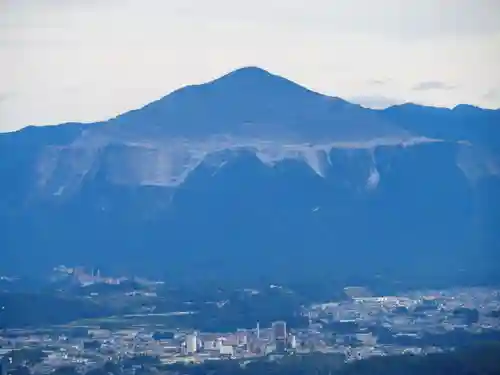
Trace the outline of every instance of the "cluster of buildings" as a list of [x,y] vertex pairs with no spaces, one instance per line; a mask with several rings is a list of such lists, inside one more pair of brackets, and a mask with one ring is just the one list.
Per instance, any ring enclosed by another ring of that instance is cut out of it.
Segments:
[[[100,269],[96,267],[91,268],[90,271],[81,266],[71,267],[60,265],[53,269],[55,279],[70,278],[74,283],[82,286],[86,286],[94,284],[101,284],[118,285],[132,279],[125,277],[116,277],[106,276],[102,274]],[[134,277],[132,280],[142,285],[155,286],[153,285],[163,284],[163,282],[146,280],[141,278]]]
[[[169,363],[178,361],[199,362],[207,360],[249,358],[267,355],[283,355],[294,352],[297,347],[297,340],[294,334],[287,332],[286,321],[277,321],[269,328],[261,329],[258,322],[254,329],[240,329],[232,333],[215,333],[193,332],[185,333],[179,332],[162,335],[157,333],[153,334],[154,344],[143,346],[140,353],[160,357],[162,361]],[[172,355],[165,355],[165,348],[169,348]],[[142,348],[136,347],[136,351]]]
[[84,267],[67,267],[63,265],[54,268],[54,270],[56,277],[71,277],[74,282],[83,286],[101,283],[103,284],[118,285],[122,282],[126,280],[126,278],[115,278],[103,276],[99,268],[92,268],[89,274]]
[[114,331],[97,327],[59,327],[52,332],[23,330],[10,330],[8,338],[0,336],[0,345],[3,355],[13,350],[41,348],[46,355],[42,362],[33,367],[32,372],[39,374],[49,373],[55,368],[69,365],[78,368],[82,374],[107,362],[143,356],[157,357],[162,364],[169,364],[178,362],[199,363],[209,360],[250,359],[270,355],[282,356],[296,350],[296,337],[287,331],[286,321],[277,321],[269,328],[261,329],[258,323],[255,329],[243,329],[230,333],[212,333],[181,331],[155,330],[151,327],[137,326]]
[[496,289],[476,287],[478,288],[460,288],[441,290],[414,291],[396,296],[368,296],[364,293],[358,294],[347,300],[319,304],[309,307],[305,313],[310,317],[310,327],[318,332],[320,346],[328,341],[330,348],[344,347],[346,355],[358,358],[362,358],[374,355],[391,355],[404,353],[423,354],[433,352],[459,344],[466,344],[466,340],[474,341],[474,338],[484,337],[484,340],[500,339],[500,319],[496,316],[500,310],[500,291]]
[[155,357],[163,364],[182,362],[198,363],[210,360],[238,359],[249,360],[265,356],[271,359],[287,355],[298,355],[314,352],[333,353],[345,356],[346,361],[355,360],[375,356],[397,355],[408,353],[423,355],[447,349],[425,337],[445,337],[450,331],[468,335],[494,334],[500,339],[500,290],[488,288],[459,288],[450,290],[430,291],[415,291],[403,295],[377,297],[358,290],[351,290],[352,296],[347,300],[311,305],[302,312],[309,320],[307,327],[290,329],[285,321],[276,321],[269,327],[261,328],[258,322],[254,328],[225,333],[201,332],[177,329],[161,324],[135,320],[121,322],[121,329],[104,329],[98,324],[78,327],[74,325],[53,327],[42,330],[7,330],[0,334],[0,354],[17,349],[42,348],[46,354],[45,359],[32,370],[37,373],[48,373],[55,368],[66,365],[76,366],[85,372],[110,360],[114,361],[141,356]]

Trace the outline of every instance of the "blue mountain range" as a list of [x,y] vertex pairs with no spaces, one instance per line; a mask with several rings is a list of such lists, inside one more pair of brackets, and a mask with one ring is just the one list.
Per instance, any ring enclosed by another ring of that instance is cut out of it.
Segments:
[[103,122],[89,124],[73,123],[42,127],[27,127],[16,132],[0,134],[0,248],[2,252],[0,272],[12,274],[42,273],[59,264],[101,266],[114,273],[131,273],[186,279],[266,279],[279,281],[312,278],[355,280],[379,278],[441,282],[497,282],[500,275],[500,111],[461,105],[451,109],[404,104],[376,111],[309,90],[286,79],[256,67],[241,68],[209,83],[184,87],[144,107]]

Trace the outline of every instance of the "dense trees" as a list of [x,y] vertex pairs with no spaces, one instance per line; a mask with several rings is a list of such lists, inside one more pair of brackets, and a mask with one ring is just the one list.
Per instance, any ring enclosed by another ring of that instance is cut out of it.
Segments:
[[48,356],[40,349],[34,349],[28,348],[30,349],[23,349],[13,350],[5,354],[2,358],[4,360],[8,359],[8,361],[14,366],[25,365],[23,364],[30,365],[34,365],[43,361],[43,359]]
[[[179,311],[196,311],[197,314],[168,318],[173,327],[188,327],[205,331],[233,331],[239,328],[251,328],[259,321],[265,326],[276,320],[286,320],[291,327],[302,325],[306,322],[298,313],[301,305],[313,302],[300,293],[290,293],[286,290],[267,288],[261,289],[259,294],[252,294],[236,288],[221,289],[215,285],[192,285],[160,290],[157,297],[136,297],[126,296],[118,287],[113,295],[97,296],[89,298],[73,291],[64,293],[56,291],[41,293],[10,293],[0,292],[0,306],[5,307],[0,312],[0,328],[24,327],[28,326],[37,327],[70,322],[76,320],[142,312],[144,308],[154,306],[156,313]],[[119,328],[111,323],[109,329]],[[222,305],[216,304],[222,301],[228,301]]]
[[107,308],[92,302],[92,301],[46,293],[0,293],[0,304],[3,308],[0,312],[0,329],[13,327],[34,326],[39,326],[64,323],[73,320],[85,318],[90,318],[109,315],[112,312]]
[[[141,356],[127,359],[119,363],[107,362],[100,368],[95,368],[89,371],[84,375],[122,375],[125,369],[129,369],[133,366],[140,366],[138,373],[145,375],[155,374],[174,375],[398,375],[402,374],[409,375],[500,375],[500,341],[497,341],[463,348],[455,351],[418,356],[408,355],[381,357],[375,357],[350,363],[344,363],[344,355],[315,353],[307,355],[293,355],[274,360],[263,358],[251,361],[209,361],[199,365],[178,363],[170,365],[162,365],[157,357]],[[9,353],[6,356],[15,357],[15,365],[11,367],[9,374],[16,375],[25,375],[30,373],[26,361],[34,363],[41,359],[41,354],[34,351],[22,350]],[[54,370],[53,375],[78,375],[74,366],[64,366]]]
[[495,375],[500,374],[500,343],[496,342],[462,349],[455,352],[440,353],[423,356],[413,356],[409,355],[384,357],[377,357],[345,364],[341,355],[314,354],[306,356],[296,356],[286,357],[280,361],[272,362],[263,360],[250,363],[245,366],[241,366],[235,361],[218,361],[197,366],[193,365],[174,365],[167,368],[172,374],[195,375],[312,375],[421,375]]

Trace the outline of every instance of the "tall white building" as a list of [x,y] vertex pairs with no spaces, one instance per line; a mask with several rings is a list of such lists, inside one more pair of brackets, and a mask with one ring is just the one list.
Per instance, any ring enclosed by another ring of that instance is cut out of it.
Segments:
[[234,350],[232,346],[226,345],[222,345],[220,349],[220,354],[221,356],[225,356],[232,357],[234,354]]
[[217,338],[215,347],[216,347],[217,350],[220,350],[223,345],[223,339],[221,338]]
[[186,342],[186,350],[187,354],[192,354],[196,352],[197,350],[197,336],[194,334],[189,334],[191,335],[187,335],[185,340]]

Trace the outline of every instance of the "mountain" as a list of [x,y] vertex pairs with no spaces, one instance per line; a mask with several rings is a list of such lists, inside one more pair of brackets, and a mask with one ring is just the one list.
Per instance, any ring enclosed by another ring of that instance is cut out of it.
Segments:
[[288,80],[256,67],[247,67],[204,84],[185,87],[141,108],[95,124],[72,123],[45,127],[28,127],[13,133],[0,134],[0,227],[1,269],[10,273],[40,273],[58,264],[77,265],[104,265],[114,273],[131,273],[187,279],[271,279],[279,281],[301,278],[324,278],[355,281],[379,278],[394,280],[424,280],[434,283],[463,281],[496,282],[500,273],[500,203],[500,111],[464,106],[447,109],[406,104],[377,111],[308,90]]

